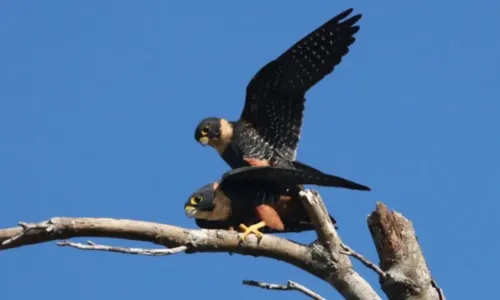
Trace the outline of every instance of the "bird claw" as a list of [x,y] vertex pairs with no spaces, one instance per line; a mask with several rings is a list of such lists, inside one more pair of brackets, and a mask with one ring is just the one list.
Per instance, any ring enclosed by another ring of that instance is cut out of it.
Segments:
[[246,225],[242,224],[240,224],[239,227],[243,232],[242,236],[240,236],[240,240],[243,241],[244,241],[249,234],[252,233],[256,235],[259,241],[262,239],[263,235],[264,234],[260,232],[259,229],[263,227],[261,224],[255,224],[248,227]]

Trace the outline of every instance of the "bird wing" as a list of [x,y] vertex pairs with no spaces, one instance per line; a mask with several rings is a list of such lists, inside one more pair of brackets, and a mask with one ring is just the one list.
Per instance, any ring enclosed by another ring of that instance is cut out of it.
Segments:
[[230,226],[234,226],[235,225],[230,222],[226,221],[216,221],[201,219],[197,219],[196,217],[195,221],[196,225],[201,228],[208,229],[229,229]]
[[371,190],[369,187],[334,175],[328,174],[300,162],[294,161],[290,163],[295,167],[257,166],[242,167],[230,170],[223,174],[221,184],[248,181],[257,181],[261,183],[271,185],[275,184],[284,185],[304,185],[308,184],[321,186],[338,187],[356,190],[363,190],[367,191]]
[[355,42],[354,34],[359,31],[359,26],[353,26],[363,16],[359,13],[343,21],[354,9],[350,8],[334,17],[296,43],[276,59],[271,61],[259,70],[251,80],[247,87],[246,98],[241,118],[255,127],[261,136],[285,159],[294,160],[300,136],[305,102],[305,93],[334,69],[349,51],[349,46]]

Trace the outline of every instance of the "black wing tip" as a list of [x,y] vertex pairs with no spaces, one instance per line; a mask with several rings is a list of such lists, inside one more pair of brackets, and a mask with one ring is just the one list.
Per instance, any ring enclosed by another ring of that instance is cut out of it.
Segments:
[[371,188],[367,186],[354,182],[350,181],[345,187],[350,189],[362,191],[371,191]]
[[360,189],[358,190],[365,191],[371,191],[371,188],[370,187],[361,185]]
[[351,36],[353,36],[360,30],[360,26],[358,25],[352,27],[351,28],[350,32]]
[[357,14],[351,17],[347,20],[344,22],[350,22],[352,26],[353,25],[358,22],[358,21],[362,19],[363,15],[363,14],[359,13],[361,14]]
[[353,12],[354,8],[350,7],[352,8],[349,8],[336,15],[334,18],[335,19],[338,21],[339,21],[345,18],[351,14]]
[[363,191],[371,191],[371,188],[367,186],[363,185],[353,182],[349,182],[347,183],[341,183],[338,187],[344,188],[352,190]]
[[[344,11],[336,15],[333,19],[338,22],[339,22],[349,16],[354,10],[354,8],[349,8]],[[346,22],[351,21],[353,24],[360,20],[361,19],[363,15],[362,13],[358,13],[358,14],[352,16],[348,19],[343,21]],[[355,21],[352,21],[353,20]]]

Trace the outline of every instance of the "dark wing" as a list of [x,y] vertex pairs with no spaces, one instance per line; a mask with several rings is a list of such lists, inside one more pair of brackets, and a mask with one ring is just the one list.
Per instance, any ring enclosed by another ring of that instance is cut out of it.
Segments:
[[231,170],[223,174],[221,185],[231,182],[254,181],[260,182],[266,184],[306,185],[307,184],[322,186],[339,187],[356,190],[363,190],[370,191],[369,187],[351,181],[334,175],[327,174],[309,166],[299,163],[302,169],[296,169],[284,167],[274,167],[270,166],[258,167],[243,167]]
[[226,221],[213,221],[202,219],[195,219],[195,222],[198,227],[205,229],[229,229],[230,226],[236,227],[239,224],[234,224],[230,222]]
[[343,21],[354,9],[348,9],[331,19],[296,43],[280,56],[263,67],[252,79],[247,87],[245,103],[241,118],[255,126],[263,138],[281,155],[283,159],[294,160],[301,131],[306,92],[327,75],[333,71],[334,67],[340,63],[343,56],[349,52],[349,46],[355,42],[354,34],[359,31],[359,26],[353,26],[362,17],[361,13]]

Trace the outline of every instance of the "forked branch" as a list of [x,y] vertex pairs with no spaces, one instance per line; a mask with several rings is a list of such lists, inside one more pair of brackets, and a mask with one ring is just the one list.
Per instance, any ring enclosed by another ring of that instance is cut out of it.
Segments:
[[[357,258],[381,276],[382,288],[390,299],[444,299],[444,295],[430,275],[410,222],[397,213],[389,213],[384,204],[377,204],[377,210],[369,217],[368,222],[381,262],[379,267],[343,244],[331,221],[320,195],[313,191],[306,191],[302,193],[303,202],[314,225],[319,240],[309,245],[300,244],[274,235],[265,235],[259,242],[255,236],[250,236],[242,243],[237,232],[226,230],[188,229],[170,225],[150,222],[121,219],[99,218],[79,218],[59,217],[38,223],[19,223],[19,226],[0,230],[0,250],[15,248],[57,240],[64,240],[57,245],[85,250],[106,251],[140,255],[162,256],[183,253],[223,252],[266,257],[289,263],[328,282],[346,299],[381,299],[373,289],[353,268],[349,256]],[[167,248],[149,249],[116,247],[96,244],[92,242],[85,244],[72,242],[66,240],[75,237],[97,237],[114,238],[150,242]],[[286,287],[286,290],[298,290],[303,292],[309,289],[290,281],[286,286],[269,285],[269,287]]]

